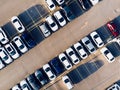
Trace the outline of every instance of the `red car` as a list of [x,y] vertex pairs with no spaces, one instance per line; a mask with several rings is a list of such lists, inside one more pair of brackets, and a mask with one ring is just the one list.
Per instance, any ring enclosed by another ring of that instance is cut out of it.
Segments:
[[108,29],[109,29],[113,36],[117,37],[119,34],[114,23],[112,22],[108,22],[106,25]]

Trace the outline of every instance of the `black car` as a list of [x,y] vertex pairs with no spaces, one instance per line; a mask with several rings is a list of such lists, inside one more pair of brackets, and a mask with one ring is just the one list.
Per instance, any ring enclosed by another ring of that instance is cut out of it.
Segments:
[[27,32],[22,33],[21,37],[25,43],[29,48],[34,48],[32,47],[36,46],[36,43],[30,34],[26,31]]
[[44,85],[48,83],[49,81],[49,80],[47,76],[43,70],[41,69],[38,70],[34,72],[36,73],[34,73],[36,77],[39,81],[41,84],[42,85]]
[[37,79],[34,74],[32,74],[28,76],[27,79],[29,83],[34,90],[39,90],[41,87],[41,85]]
[[78,0],[83,10],[88,10],[92,7],[89,1],[87,0]]
[[58,75],[64,72],[65,70],[64,66],[63,65],[59,60],[58,57],[56,57],[52,59],[49,63],[51,67],[55,73],[57,75]]

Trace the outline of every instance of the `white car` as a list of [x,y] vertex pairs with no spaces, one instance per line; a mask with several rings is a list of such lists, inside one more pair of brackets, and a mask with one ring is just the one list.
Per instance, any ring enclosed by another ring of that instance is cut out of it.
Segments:
[[9,55],[6,50],[2,47],[0,47],[0,57],[4,63],[9,64],[14,60],[9,56]]
[[90,0],[90,1],[93,6],[97,4],[99,1],[100,0]]
[[58,25],[57,24],[51,15],[50,15],[46,17],[46,21],[51,29],[53,31],[57,31],[58,29]]
[[81,40],[82,42],[88,50],[90,53],[94,53],[96,50],[96,49],[88,37],[85,37]]
[[66,51],[66,53],[71,60],[73,64],[78,64],[80,61],[78,57],[76,55],[72,48],[68,48]]
[[82,59],[86,59],[88,56],[88,55],[81,44],[78,42],[75,44],[74,43],[74,47],[75,49]]
[[27,82],[24,78],[24,80],[20,81],[20,86],[22,90],[32,90],[30,86],[30,84],[29,86]]
[[97,46],[99,48],[103,46],[104,44],[101,38],[97,32],[95,31],[91,33],[90,34],[90,35],[92,39]]
[[8,43],[10,44],[6,44],[5,47],[5,48],[8,53],[13,59],[17,59],[20,55],[19,54],[15,48],[12,43]]
[[28,49],[22,40],[19,36],[15,36],[12,41],[13,41],[18,48],[22,53],[24,53],[28,51]]
[[7,37],[7,36],[1,27],[0,28],[0,42],[3,44],[5,44],[10,41],[9,40]]
[[41,23],[43,24],[39,25],[40,30],[41,30],[45,37],[51,36],[50,35],[51,33],[49,29],[47,28],[46,23]]
[[12,87],[12,90],[21,90],[19,86],[18,85],[14,85],[16,86]]
[[58,54],[60,55],[58,56],[60,61],[61,61],[66,69],[69,70],[72,68],[72,65],[65,54],[64,53],[60,53],[62,54]]
[[50,66],[48,65],[50,64],[45,64],[43,67],[43,69],[49,78],[51,80],[55,80],[56,76],[53,72]]
[[108,88],[106,89],[109,90],[120,90],[120,86],[118,84],[114,84]]
[[115,58],[110,51],[109,51],[107,47],[104,47],[100,50],[103,55],[108,61],[109,63],[113,63],[111,62],[115,61]]
[[47,4],[48,8],[52,11],[56,9],[56,7],[53,1],[51,0],[45,0],[45,1]]
[[61,26],[62,26],[66,25],[66,21],[64,17],[62,15],[60,11],[57,11],[53,14],[56,19],[60,25]]
[[61,5],[66,1],[64,0],[56,0],[56,2],[60,5]]
[[6,66],[4,65],[1,59],[0,60],[0,70]]
[[74,87],[70,79],[67,75],[66,75],[62,77],[62,80],[63,82],[69,90],[73,88]]
[[22,23],[17,16],[13,16],[11,19],[11,21],[14,26],[19,33],[21,33],[25,31],[25,28]]

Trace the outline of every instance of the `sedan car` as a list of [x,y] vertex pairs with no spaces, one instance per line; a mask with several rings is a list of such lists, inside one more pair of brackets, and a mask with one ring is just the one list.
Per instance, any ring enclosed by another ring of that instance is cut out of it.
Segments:
[[86,59],[88,56],[87,52],[85,50],[82,45],[78,42],[75,44],[74,43],[74,47],[75,49],[82,59]]
[[65,68],[65,69],[70,70],[72,67],[72,65],[65,54],[64,53],[60,53],[62,54],[58,54],[60,55],[58,56],[60,61],[62,62]]
[[6,50],[10,56],[14,59],[16,59],[20,56],[16,49],[13,45],[12,43],[8,43],[10,44],[6,44],[5,47]]
[[117,37],[119,34],[118,30],[116,29],[116,25],[112,22],[108,22],[106,25],[107,27],[114,37]]
[[82,42],[88,50],[90,53],[94,53],[96,50],[96,49],[88,37],[85,37],[81,40]]
[[14,26],[19,33],[21,33],[25,31],[25,28],[22,23],[17,16],[13,16],[11,19],[11,21]]
[[64,3],[66,1],[64,0],[56,0],[56,2],[60,5]]
[[56,31],[58,30],[58,25],[57,24],[51,15],[50,15],[46,17],[46,21],[51,29],[51,30],[55,32]]
[[112,85],[108,88],[105,90],[120,90],[120,86],[116,83]]
[[71,60],[73,64],[78,64],[80,61],[78,57],[76,55],[72,48],[68,48],[66,51],[66,53]]
[[6,50],[2,47],[0,47],[0,57],[5,64],[10,64],[13,60],[9,55]]
[[91,6],[88,0],[78,0],[83,10],[87,10],[91,8]]
[[1,27],[0,28],[0,42],[3,44],[5,44],[10,41],[9,40],[7,37],[7,36]]
[[11,90],[20,90],[22,89],[18,86],[20,85],[15,85],[14,88],[13,86]]
[[115,61],[115,57],[113,55],[109,50],[107,47],[105,47],[100,50],[103,55],[108,61],[109,63],[113,63],[111,62]]
[[20,81],[20,86],[22,90],[33,90],[26,80],[25,78],[24,80]]
[[101,38],[97,32],[95,31],[91,33],[90,34],[90,35],[92,39],[97,46],[99,48],[103,46],[104,44]]
[[62,80],[63,82],[69,90],[73,88],[74,87],[70,79],[67,75],[66,75],[62,77]]
[[5,65],[0,58],[0,70],[4,68],[5,66]]
[[100,0],[89,0],[93,6],[96,5],[99,1]]
[[56,9],[56,7],[53,1],[51,0],[45,0],[45,1],[47,4],[48,8],[52,11]]
[[28,51],[28,49],[22,40],[19,36],[15,36],[12,41],[14,42],[14,43],[21,52],[24,53]]
[[50,80],[55,80],[56,76],[49,65],[50,64],[45,64],[43,67],[44,72],[46,73]]
[[66,21],[64,17],[62,15],[60,11],[57,11],[53,14],[56,19],[60,25],[61,26],[62,26],[66,25]]

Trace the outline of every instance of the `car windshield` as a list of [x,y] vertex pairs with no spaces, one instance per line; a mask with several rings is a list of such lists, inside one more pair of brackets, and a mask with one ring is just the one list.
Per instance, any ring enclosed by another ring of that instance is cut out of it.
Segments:
[[69,53],[70,56],[74,54],[72,51]]
[[78,51],[79,50],[83,48],[80,46],[77,47]]
[[18,30],[21,30],[22,28],[23,27],[19,27]]
[[3,60],[7,60],[9,58],[5,52],[3,51],[5,55],[3,58]]
[[107,50],[103,53],[106,55],[110,52]]
[[68,65],[67,68],[70,68],[70,65]]
[[92,48],[94,49],[91,49],[91,53],[92,52],[96,49]]
[[54,78],[53,74],[50,78]]
[[14,55],[17,53],[14,51],[13,51],[9,54]]
[[50,4],[50,8],[53,8],[54,7],[53,3],[51,6]]
[[4,38],[0,41],[5,41],[5,38]]
[[47,73],[50,69],[51,68],[46,68],[45,70]]
[[62,18],[60,18],[59,21],[62,22],[65,20]]
[[77,58],[74,62],[76,62],[74,63],[78,62],[78,60]]
[[66,78],[65,83],[68,83],[69,81],[69,79],[67,79]]
[[95,39],[99,37],[100,36],[96,35],[94,37]]
[[62,62],[63,61],[67,59],[64,57],[61,58]]
[[51,27],[54,27],[55,25],[55,23],[53,23],[52,22]]
[[90,42],[88,39],[85,43],[85,44],[89,44]]
[[14,22],[13,23],[17,22],[19,20],[16,19],[12,21]]
[[24,47],[25,46],[21,45],[20,44],[19,49],[23,49]]

